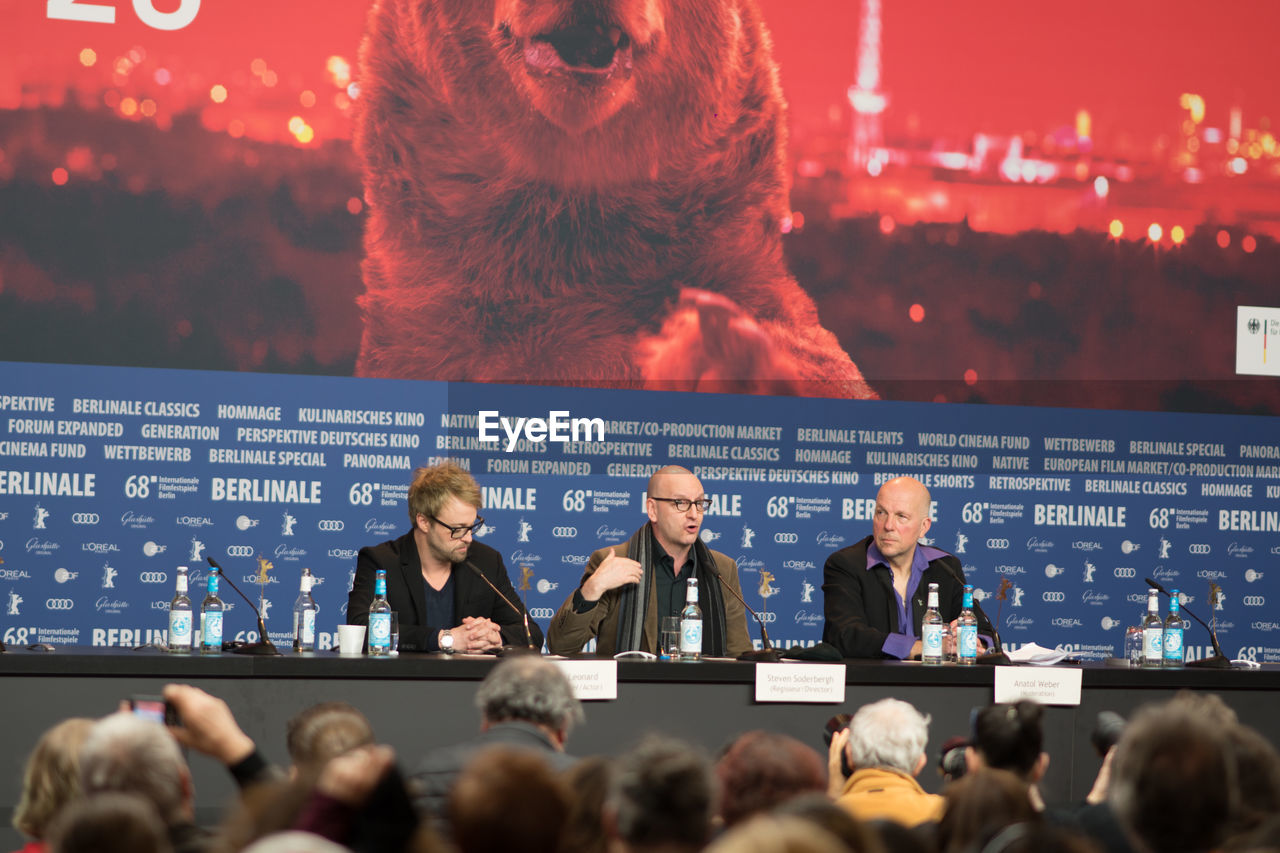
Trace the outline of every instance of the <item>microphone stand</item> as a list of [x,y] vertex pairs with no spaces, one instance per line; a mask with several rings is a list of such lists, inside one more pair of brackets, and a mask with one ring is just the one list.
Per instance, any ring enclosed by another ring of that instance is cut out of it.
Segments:
[[[1198,660],[1184,663],[1187,668],[1233,669],[1231,661],[1223,652],[1219,643],[1215,630],[1207,624],[1200,618],[1179,602],[1182,611],[1190,616],[1208,631],[1215,655]],[[1151,587],[1167,597],[1172,598],[1171,594],[1158,582],[1150,578],[1145,578],[1146,583]]]
[[230,652],[237,654],[263,656],[280,656],[281,654],[270,639],[267,633],[264,620],[257,606],[234,584],[221,566],[211,557],[206,557],[207,561],[227,582],[249,605],[257,617],[257,625],[260,639],[256,642],[232,648]]
[[[538,654],[538,650],[533,647],[528,621],[529,617],[528,612],[524,608],[515,606],[482,571],[469,560],[465,560],[464,564],[469,568],[497,595],[514,611],[522,615],[526,645],[522,648],[530,653]],[[521,649],[522,647],[512,646],[511,650]]]
[[752,662],[780,662],[780,655],[770,642],[764,622],[756,611],[748,604],[740,593],[728,584],[715,566],[711,564],[708,569],[720,582],[721,586],[732,594],[752,615],[760,626],[762,649],[758,650],[749,650],[738,656],[737,660]]

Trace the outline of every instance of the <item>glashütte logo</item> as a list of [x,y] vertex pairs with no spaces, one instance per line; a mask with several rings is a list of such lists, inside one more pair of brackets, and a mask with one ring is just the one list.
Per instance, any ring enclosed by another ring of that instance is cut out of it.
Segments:
[[[184,515],[175,517],[175,523],[179,526],[191,528],[199,528],[213,526],[214,522],[210,518],[202,516],[188,516]],[[239,528],[243,530],[247,528]]]
[[241,515],[236,518],[235,523],[236,528],[241,531],[245,531],[260,524],[260,519],[252,519],[245,515]]
[[386,535],[397,530],[397,525],[391,522],[379,520],[375,518],[370,518],[365,522],[364,529],[366,533],[381,535]]
[[50,598],[46,600],[45,607],[49,610],[68,611],[74,609],[74,600],[70,598]]
[[518,550],[511,553],[508,559],[509,563],[517,564],[524,563],[534,563],[542,561],[541,555],[528,553]]
[[1026,544],[1026,548],[1031,551],[1042,553],[1051,550],[1055,547],[1055,543],[1051,541],[1038,538],[1033,536],[1028,539]]
[[293,561],[298,560],[307,555],[306,549],[279,544],[273,553],[276,558]]
[[122,514],[120,521],[121,525],[136,529],[143,529],[155,522],[155,518],[151,516],[143,514],[137,514],[132,511],[127,511]]
[[844,545],[847,540],[844,536],[834,533],[826,531],[821,531],[816,538],[816,544],[822,547],[839,547]]
[[82,544],[82,550],[86,552],[97,554],[115,553],[120,551],[119,547],[116,543],[96,542],[87,542]]
[[1015,615],[1011,614],[1005,620],[1006,627],[1014,630],[1023,631],[1027,630],[1034,624],[1034,620],[1029,617]]
[[57,583],[64,584],[71,580],[77,578],[79,573],[70,571],[64,567],[60,567],[54,571],[54,578]]
[[33,553],[41,555],[47,555],[60,548],[60,544],[52,541],[31,537],[25,544],[25,549],[28,554]]
[[1181,575],[1181,571],[1161,565],[1155,568],[1152,573],[1152,578],[1163,581],[1171,581],[1176,579]]
[[1227,555],[1239,558],[1246,558],[1256,550],[1250,546],[1232,542],[1227,549]]
[[1111,598],[1108,594],[1092,590],[1087,590],[1082,593],[1082,603],[1096,606],[1100,606]]
[[321,519],[317,525],[317,529],[322,532],[340,532],[344,530],[345,524],[343,520],[339,519]]
[[825,621],[824,614],[816,612],[812,613],[802,610],[795,613],[795,622],[800,625],[811,626],[822,625]]
[[112,614],[119,614],[129,607],[129,603],[125,601],[112,599],[106,596],[101,596],[95,603],[95,607],[98,612]]
[[143,552],[146,557],[153,557],[167,550],[167,546],[158,544],[150,540],[143,544]]
[[606,525],[601,525],[596,532],[596,537],[600,539],[617,541],[627,538],[627,534],[624,530]]
[[1095,541],[1077,540],[1072,543],[1072,549],[1087,552],[1101,550],[1102,546],[1101,543]]
[[100,521],[100,516],[96,513],[90,513],[80,512],[71,514],[71,520],[73,524],[80,525],[97,525]]

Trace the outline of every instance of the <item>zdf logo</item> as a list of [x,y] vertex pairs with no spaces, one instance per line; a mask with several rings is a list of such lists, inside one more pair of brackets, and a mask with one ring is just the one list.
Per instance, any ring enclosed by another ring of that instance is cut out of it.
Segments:
[[1211,551],[1210,545],[1205,543],[1192,543],[1188,548],[1189,553],[1195,555],[1208,555]]
[[576,527],[567,526],[552,527],[552,535],[556,538],[571,538],[576,537],[578,532]]
[[989,538],[986,543],[986,547],[991,550],[1007,550],[1010,546],[1010,541],[1005,538]]
[[339,532],[344,530],[345,526],[344,520],[336,519],[326,519],[318,522],[317,527],[319,531],[326,532]]
[[1136,578],[1136,569],[1131,567],[1118,567],[1114,569],[1114,576],[1117,578]]
[[148,571],[140,574],[139,578],[142,583],[163,583],[167,582],[167,572]]
[[47,609],[59,611],[68,611],[73,609],[74,605],[73,599],[67,598],[50,598],[46,600],[45,605]]
[[1265,606],[1266,600],[1264,596],[1254,595],[1243,596],[1241,600],[1244,606],[1255,607]]
[[780,544],[794,544],[798,542],[798,533],[778,533],[774,535],[774,542]]
[[1065,593],[1060,591],[1049,591],[1042,594],[1042,600],[1045,602],[1065,602]]
[[71,520],[73,524],[82,525],[97,525],[101,519],[97,513],[72,513]]
[[234,545],[226,547],[226,555],[229,557],[249,557],[253,555],[254,551],[253,547],[245,545]]

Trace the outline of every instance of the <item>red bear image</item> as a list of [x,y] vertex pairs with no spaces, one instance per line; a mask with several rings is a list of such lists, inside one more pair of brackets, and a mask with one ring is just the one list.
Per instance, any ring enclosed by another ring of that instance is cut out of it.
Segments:
[[789,214],[785,145],[785,107],[766,29],[754,0],[376,0],[362,48],[356,146],[363,161],[366,200],[365,323],[357,373],[363,376],[868,398],[876,396],[831,332],[820,325],[813,302],[784,268],[780,225]]

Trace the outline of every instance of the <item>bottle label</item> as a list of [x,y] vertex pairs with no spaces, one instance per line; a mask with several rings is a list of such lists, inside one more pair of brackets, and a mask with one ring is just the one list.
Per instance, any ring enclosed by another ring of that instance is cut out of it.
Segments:
[[313,646],[315,643],[315,633],[316,611],[312,610],[307,610],[302,613],[301,640],[302,645],[307,646]]
[[1165,629],[1163,639],[1163,652],[1165,660],[1175,660],[1181,662],[1183,659],[1183,629]]
[[190,646],[192,639],[191,634],[193,625],[191,612],[187,611],[171,611],[169,619],[169,644],[176,646]]
[[223,640],[223,613],[210,611],[202,615],[202,644],[206,647],[221,647]]
[[390,644],[390,613],[371,613],[369,617],[369,648],[388,648]]
[[702,648],[702,621],[695,619],[681,619],[680,653],[684,654],[701,654]]
[[977,654],[978,636],[977,625],[960,625],[959,630],[958,656],[962,658],[976,658]]
[[1158,661],[1162,659],[1164,653],[1163,648],[1163,628],[1144,628],[1143,633],[1143,659],[1147,661]]
[[943,636],[944,632],[942,624],[922,625],[922,658],[941,658],[943,651]]

